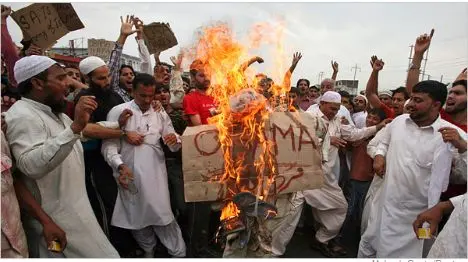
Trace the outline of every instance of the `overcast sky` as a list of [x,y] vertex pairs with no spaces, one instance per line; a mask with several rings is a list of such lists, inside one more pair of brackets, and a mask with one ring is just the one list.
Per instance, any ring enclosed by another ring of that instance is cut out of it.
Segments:
[[[121,15],[135,14],[148,24],[152,22],[169,22],[180,44],[164,52],[161,56],[162,61],[169,61],[169,57],[177,54],[180,46],[188,46],[193,42],[195,29],[215,21],[225,21],[231,24],[238,35],[246,35],[252,25],[259,22],[272,21],[279,16],[284,17],[287,33],[284,42],[286,54],[291,54],[284,63],[289,65],[293,52],[299,51],[304,54],[293,76],[293,86],[298,78],[308,78],[314,84],[318,82],[318,73],[323,72],[326,77],[330,77],[332,72],[330,60],[337,60],[340,65],[339,79],[353,79],[354,72],[352,68],[355,64],[362,69],[357,71],[356,77],[359,81],[359,90],[364,89],[371,70],[369,63],[370,57],[375,54],[384,59],[385,67],[380,76],[380,89],[391,89],[403,85],[405,80],[410,46],[421,33],[429,33],[432,27],[436,29],[429,53],[426,72],[438,81],[443,74],[443,82],[451,82],[468,63],[468,3],[72,3],[86,28],[68,34],[60,40],[57,46],[68,46],[68,40],[80,38],[103,38],[109,40],[116,40],[119,33]],[[19,42],[22,37],[21,31],[13,20],[9,18],[8,25],[14,41]],[[132,36],[124,46],[124,53],[137,56],[137,44]],[[254,65],[258,71],[266,70],[267,66],[273,64],[274,59],[267,51],[260,52],[267,65]],[[24,3],[11,3],[13,11],[29,5]]]

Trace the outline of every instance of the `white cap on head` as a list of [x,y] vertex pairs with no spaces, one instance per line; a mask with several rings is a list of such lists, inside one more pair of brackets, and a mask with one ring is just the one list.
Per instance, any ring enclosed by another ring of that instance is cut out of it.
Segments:
[[367,106],[368,103],[368,100],[366,96],[359,94],[355,97],[362,97],[365,101]]
[[51,67],[53,65],[58,63],[50,58],[45,56],[31,55],[20,59],[15,63],[14,68],[14,76],[18,84],[22,83],[22,82],[35,76]]
[[324,93],[320,100],[322,102],[337,103],[341,104],[341,95],[339,93],[332,91],[328,91]]
[[390,91],[386,91],[388,90],[379,92],[378,96],[379,95],[380,96],[385,95],[390,97],[391,99],[392,97],[392,92]]
[[81,61],[79,64],[79,68],[82,73],[86,75],[87,75],[96,69],[102,66],[105,66],[106,64],[101,58],[94,56],[89,56]]

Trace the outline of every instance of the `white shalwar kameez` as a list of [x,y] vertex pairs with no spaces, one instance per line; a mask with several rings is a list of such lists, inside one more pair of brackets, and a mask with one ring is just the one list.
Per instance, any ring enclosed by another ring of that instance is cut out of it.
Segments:
[[[114,175],[117,179],[119,175],[117,169],[122,164],[128,165],[134,176],[133,183],[138,191],[134,194],[120,186],[111,222],[115,226],[133,230],[133,235],[141,247],[147,252],[152,252],[156,244],[155,233],[160,240],[168,249],[170,255],[177,257],[185,257],[186,249],[180,229],[171,210],[167,174],[164,155],[160,141],[160,138],[171,133],[175,134],[170,118],[165,112],[155,112],[152,107],[145,112],[141,111],[138,105],[133,100],[115,107],[108,113],[107,121],[116,121],[124,109],[132,110],[133,114],[128,120],[124,131],[134,131],[145,135],[144,143],[138,146],[134,146],[121,139],[110,139],[103,142],[102,152],[106,160],[114,170]],[[171,151],[181,150],[180,137],[177,137],[178,143],[169,147]]]
[[463,195],[457,196],[450,199],[454,208],[447,222],[435,241],[428,255],[428,258],[467,258],[467,204],[466,193]]
[[44,238],[42,225],[36,220],[29,218],[25,221],[25,228],[30,229],[28,237],[30,252],[31,256],[52,257],[63,256],[69,258],[118,258],[119,255],[100,228],[92,209],[86,193],[83,149],[79,139],[81,135],[75,135],[70,128],[72,122],[70,118],[62,113],[57,115],[52,112],[50,107],[35,101],[23,97],[20,101],[16,102],[5,114],[5,118],[7,125],[7,138],[19,169],[24,174],[26,185],[43,209],[62,230],[66,233],[67,245],[61,254],[49,252]]
[[329,122],[318,107],[307,112],[314,116],[323,120],[324,124],[328,129],[322,145],[323,157],[324,184],[321,189],[307,190],[294,193],[286,198],[280,196],[278,217],[268,222],[268,227],[272,229],[272,248],[274,256],[280,256],[284,254],[287,245],[291,239],[298,224],[303,207],[304,201],[311,206],[314,218],[321,226],[316,234],[316,239],[320,242],[326,244],[330,240],[337,236],[346,217],[348,205],[341,188],[339,187],[337,176],[333,168],[338,160],[338,148],[330,145],[330,137],[333,136],[341,137],[349,141],[357,141],[368,137],[376,133],[376,126],[362,129],[358,129],[351,125],[341,125],[341,117],[337,116]]
[[376,258],[422,258],[424,241],[417,239],[412,228],[412,223],[418,214],[438,203],[441,192],[445,191],[447,187],[453,156],[462,158],[466,160],[466,153],[459,155],[450,143],[444,143],[438,130],[443,127],[451,127],[457,129],[465,140],[467,135],[456,126],[438,117],[436,121],[427,127],[418,127],[408,115],[404,114],[394,119],[391,124],[387,126],[388,130],[378,146],[376,154],[386,157],[386,176],[383,186],[379,204],[382,208],[378,215],[377,250]]
[[[381,209],[379,203],[383,181],[385,177],[374,175],[373,179],[365,198],[361,221],[361,237],[357,257],[360,258],[375,258],[376,252],[376,239],[375,239],[377,228],[377,216]],[[388,128],[384,126],[367,145],[367,154],[373,159],[376,153],[377,147]]]
[[366,122],[367,114],[369,114],[365,111],[361,111],[361,112],[354,113],[352,116],[352,118],[356,127],[358,128],[362,128],[366,127]]

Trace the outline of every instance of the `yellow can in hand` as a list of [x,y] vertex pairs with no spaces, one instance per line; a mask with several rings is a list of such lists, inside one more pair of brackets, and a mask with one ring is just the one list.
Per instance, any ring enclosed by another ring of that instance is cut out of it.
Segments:
[[418,238],[421,239],[430,239],[431,237],[430,228],[418,228]]
[[52,240],[48,247],[48,250],[54,252],[58,252],[58,253],[62,252],[61,246],[59,242],[54,240],[53,242]]

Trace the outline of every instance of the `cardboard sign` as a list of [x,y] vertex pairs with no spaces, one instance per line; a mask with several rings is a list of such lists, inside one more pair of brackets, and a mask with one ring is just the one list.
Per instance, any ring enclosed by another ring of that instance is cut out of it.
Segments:
[[88,56],[96,56],[102,59],[107,62],[110,58],[111,53],[114,48],[115,44],[114,42],[103,39],[88,39]]
[[31,40],[32,43],[42,48],[47,48],[52,46],[56,41],[70,32],[83,28],[84,26],[70,3],[35,3],[12,13],[11,16],[21,29],[25,40]]
[[[276,112],[270,114],[269,119],[266,124],[265,134],[268,140],[275,142],[274,153],[278,172],[272,185],[269,189],[270,194],[283,194],[322,187],[323,181],[321,147],[317,135],[322,138],[326,132],[315,117],[305,113],[292,113]],[[225,183],[220,183],[219,179],[224,173],[224,159],[222,149],[217,137],[218,131],[214,125],[204,125],[193,127],[188,127],[182,137],[182,151],[185,197],[186,202],[213,201],[225,198],[227,192]],[[258,178],[255,172],[249,172],[249,177],[242,177],[250,183],[249,191],[256,195],[258,186],[267,187],[265,178],[263,185],[259,185]],[[262,152],[258,152],[253,149],[251,153],[257,159]],[[237,146],[239,143],[232,142]],[[248,151],[243,151],[248,155]]]
[[150,53],[151,54],[159,53],[172,47],[178,44],[177,40],[168,23],[158,23],[155,22],[150,24],[143,27],[143,33],[145,41],[146,46],[147,46]]

